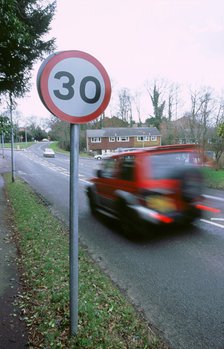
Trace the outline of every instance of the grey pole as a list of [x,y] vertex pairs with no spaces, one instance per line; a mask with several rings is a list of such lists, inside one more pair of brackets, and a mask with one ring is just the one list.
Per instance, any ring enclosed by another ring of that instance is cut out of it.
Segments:
[[14,134],[13,125],[12,108],[12,96],[10,93],[10,113],[11,129],[11,160],[12,176],[12,182],[16,181],[15,180],[15,168],[14,151]]
[[27,128],[25,126],[25,142],[27,145]]
[[2,155],[4,159],[4,134],[2,131]]
[[79,124],[70,124],[70,212],[70,225],[69,254],[70,276],[70,335],[77,335],[78,323],[78,204],[79,202],[78,197],[79,193],[78,182],[78,174],[79,152]]

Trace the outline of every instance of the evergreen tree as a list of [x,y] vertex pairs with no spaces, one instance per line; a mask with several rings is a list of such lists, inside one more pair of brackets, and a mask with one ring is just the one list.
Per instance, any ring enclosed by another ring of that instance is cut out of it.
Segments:
[[41,1],[33,0],[0,0],[0,18],[1,16],[0,28],[0,94],[9,94],[11,99],[10,104],[15,97],[23,96],[29,89],[29,81],[33,64],[46,53],[50,53],[54,47],[54,39],[51,39],[45,42],[42,38],[49,30],[49,26],[54,14],[55,8],[55,1],[45,6],[41,5]]

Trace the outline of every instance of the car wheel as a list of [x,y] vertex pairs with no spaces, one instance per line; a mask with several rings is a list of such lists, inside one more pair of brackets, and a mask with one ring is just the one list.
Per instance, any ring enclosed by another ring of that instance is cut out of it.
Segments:
[[97,212],[97,205],[94,198],[94,195],[90,190],[88,194],[89,202],[90,210],[92,215],[96,216]]
[[127,206],[127,204],[124,200],[120,200],[117,205],[117,216],[119,220],[119,225],[121,230],[125,235],[129,235],[133,233],[134,231],[133,226],[133,222],[130,211]]

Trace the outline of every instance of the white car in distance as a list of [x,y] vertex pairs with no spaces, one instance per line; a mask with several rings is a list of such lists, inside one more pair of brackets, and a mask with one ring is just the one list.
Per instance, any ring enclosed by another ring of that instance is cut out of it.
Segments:
[[45,148],[43,154],[44,157],[53,157],[51,158],[55,157],[55,153],[53,149],[49,148]]
[[109,157],[115,154],[111,152],[111,153],[98,154],[94,156],[94,159],[99,160],[107,159]]

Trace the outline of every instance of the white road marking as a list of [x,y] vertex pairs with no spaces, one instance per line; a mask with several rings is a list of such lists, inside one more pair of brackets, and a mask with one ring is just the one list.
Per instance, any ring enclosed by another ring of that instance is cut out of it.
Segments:
[[[56,166],[55,164],[51,163],[46,160],[41,158],[35,154],[31,153],[27,154],[26,152],[26,157],[30,158],[33,161],[37,163],[61,174],[69,177],[70,175],[70,171],[60,166]],[[87,180],[85,178],[85,175],[81,174],[79,174],[79,180],[87,184],[91,183]],[[80,177],[84,177],[84,178],[81,179]]]
[[87,184],[92,183],[90,181],[83,179],[79,179],[80,181]]
[[224,229],[224,226],[220,224],[210,221],[209,221],[205,219],[200,219],[201,222],[202,220],[202,222],[210,224],[221,228]]
[[203,194],[203,196],[209,199],[214,199],[215,200],[224,202],[224,198],[217,197],[215,196],[207,195]]
[[224,218],[211,218],[211,220],[216,221],[224,221]]

